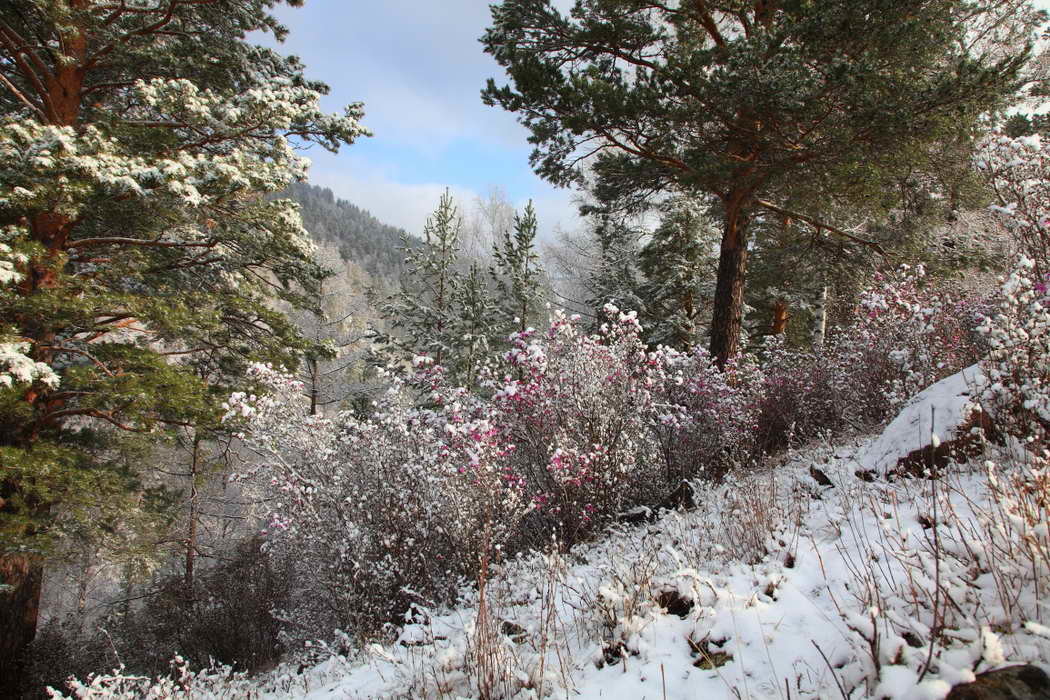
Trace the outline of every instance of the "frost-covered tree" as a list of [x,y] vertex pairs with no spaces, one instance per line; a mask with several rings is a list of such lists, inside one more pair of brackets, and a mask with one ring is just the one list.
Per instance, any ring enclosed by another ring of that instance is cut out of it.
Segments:
[[314,344],[303,355],[299,373],[312,414],[338,411],[353,403],[368,402],[370,395],[379,383],[372,375],[375,369],[367,363],[366,341],[369,324],[376,314],[368,304],[365,291],[374,279],[354,262],[343,259],[338,248],[331,244],[321,244],[314,259],[331,274],[320,283],[312,308],[292,311],[288,315],[301,331]]
[[[487,51],[509,72],[510,85],[487,84],[483,99],[517,114],[531,133],[532,163],[540,175],[560,185],[576,182],[587,164],[613,176],[622,191],[678,190],[717,199],[723,227],[709,348],[722,364],[738,350],[752,219],[763,210],[816,220],[829,198],[859,208],[884,208],[900,175],[943,166],[936,158],[942,143],[968,142],[977,116],[1008,101],[1018,87],[1034,25],[1041,17],[1030,4],[1007,0],[925,0],[903,3],[892,0],[758,0],[742,2],[635,2],[628,0],[577,0],[565,15],[549,0],[507,0],[492,7],[493,24],[482,39]],[[803,202],[822,206],[797,213],[788,207]],[[840,230],[830,222],[820,222],[828,233]]]
[[992,190],[996,200],[991,210],[1000,218],[1017,249],[1033,263],[1037,276],[1045,280],[1050,273],[1050,140],[1037,135],[1012,138],[1003,133],[993,133],[984,140],[976,155],[976,164]]
[[535,246],[538,222],[533,204],[530,200],[522,214],[514,214],[513,233],[507,229],[493,249],[494,267],[490,270],[500,296],[500,304],[504,325],[510,331],[523,331],[532,324],[537,326],[541,314],[543,283],[543,273]]
[[115,526],[131,509],[149,501],[124,497],[137,490],[139,465],[119,461],[121,434],[149,434],[214,420],[222,387],[210,388],[205,377],[236,378],[252,359],[292,362],[306,342],[270,304],[273,297],[301,304],[321,277],[294,205],[262,197],[305,175],[307,161],[294,151],[291,139],[334,150],[364,134],[357,103],[340,116],[325,114],[319,105],[326,86],[305,79],[300,62],[246,41],[250,32],[268,32],[280,40],[286,32],[269,13],[276,0],[155,0],[132,2],[9,0],[0,5],[0,393],[0,627],[0,691],[16,688],[21,651],[34,635],[44,552],[49,542],[82,528]]
[[714,273],[717,262],[714,258],[714,241],[711,228],[704,211],[698,203],[682,199],[676,199],[668,204],[659,224],[649,237],[639,253],[638,266],[643,278],[639,293],[644,304],[642,323],[648,342],[683,349],[696,343],[703,324],[702,314],[706,312],[713,294]]
[[377,333],[376,337],[389,349],[394,350],[410,359],[417,355],[427,355],[441,366],[457,343],[457,299],[460,283],[457,267],[462,220],[450,192],[446,190],[424,228],[424,245],[416,248],[407,237],[402,238],[405,254],[405,271],[402,276],[399,290],[380,305],[380,313],[390,326],[391,334]]
[[457,310],[454,326],[455,348],[446,358],[445,363],[452,377],[464,386],[474,387],[480,369],[498,343],[500,330],[497,303],[477,261],[471,263],[468,272],[458,281],[456,298]]
[[596,260],[587,280],[588,304],[599,320],[603,320],[604,306],[611,304],[619,309],[636,311],[643,306],[638,293],[638,233],[622,218],[602,212],[594,212],[590,215],[593,222],[593,237],[596,244]]

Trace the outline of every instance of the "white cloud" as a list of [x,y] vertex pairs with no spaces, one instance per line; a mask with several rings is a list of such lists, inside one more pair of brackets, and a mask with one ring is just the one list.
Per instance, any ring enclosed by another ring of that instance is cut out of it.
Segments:
[[[324,168],[311,169],[310,183],[331,189],[335,195],[365,209],[385,223],[402,228],[415,235],[421,235],[427,218],[435,209],[443,192],[448,188],[465,216],[469,213],[475,201],[482,193],[471,188],[434,183],[405,183],[394,180],[386,172],[358,161],[352,168],[335,170]],[[554,241],[556,229],[573,230],[581,225],[573,200],[573,193],[568,190],[545,190],[532,195],[539,222],[539,236],[541,240]],[[523,209],[529,198],[525,197],[512,202],[518,211]]]

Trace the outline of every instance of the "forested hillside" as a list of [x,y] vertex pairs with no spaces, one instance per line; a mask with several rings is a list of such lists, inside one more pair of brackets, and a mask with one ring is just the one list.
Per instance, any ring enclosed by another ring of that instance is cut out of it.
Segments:
[[[339,697],[393,700],[758,700],[1050,700],[1050,188],[1050,16],[1041,0],[529,0],[353,3],[292,0],[0,0],[0,698],[188,700]],[[310,183],[311,171],[344,185],[343,198]],[[380,220],[420,222],[406,232]]]
[[287,197],[299,204],[304,227],[315,242],[333,245],[344,260],[353,262],[374,277],[391,282],[395,282],[404,268],[404,245],[401,237],[406,236],[411,245],[422,245],[418,237],[408,235],[401,229],[382,223],[365,209],[335,197],[330,189],[294,181],[279,197]]

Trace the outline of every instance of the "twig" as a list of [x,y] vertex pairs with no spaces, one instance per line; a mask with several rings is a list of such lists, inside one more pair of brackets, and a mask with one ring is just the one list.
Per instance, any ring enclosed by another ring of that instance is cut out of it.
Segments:
[[834,668],[827,657],[814,639],[811,642],[821,656],[831,673],[832,677],[836,684],[843,699],[845,700],[849,700],[849,697],[835,672]]

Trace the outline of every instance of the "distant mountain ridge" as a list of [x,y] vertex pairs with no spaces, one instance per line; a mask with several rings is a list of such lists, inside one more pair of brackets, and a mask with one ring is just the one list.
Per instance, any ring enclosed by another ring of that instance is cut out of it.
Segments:
[[342,199],[337,198],[330,189],[303,183],[293,183],[281,194],[300,204],[304,226],[316,242],[336,245],[342,258],[355,263],[374,277],[390,280],[397,279],[404,268],[404,257],[402,236],[406,236],[410,245],[422,245],[422,241],[416,237],[408,235],[403,229],[381,222],[368,211]]

